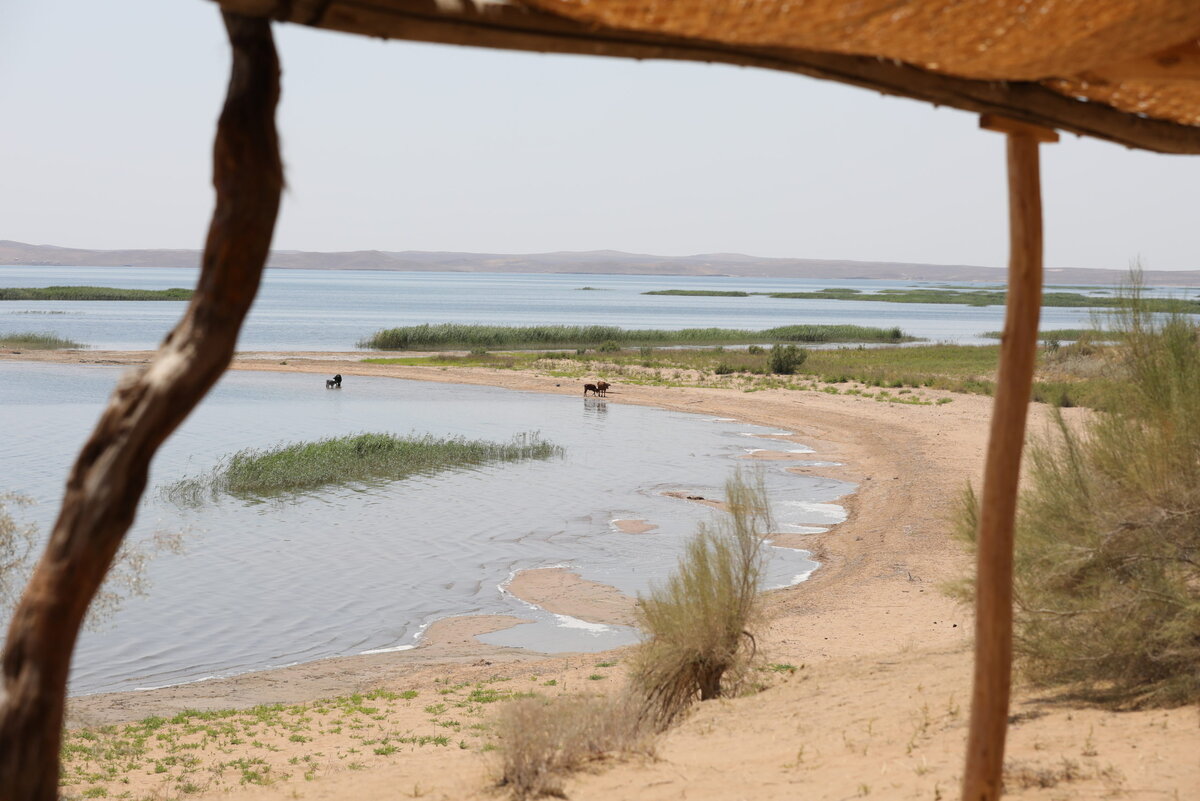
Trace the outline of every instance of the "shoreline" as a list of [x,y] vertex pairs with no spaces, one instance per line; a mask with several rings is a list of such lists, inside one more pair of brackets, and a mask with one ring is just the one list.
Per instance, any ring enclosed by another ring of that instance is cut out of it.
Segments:
[[[730,798],[833,801],[864,797],[930,799],[955,797],[961,778],[971,687],[972,610],[947,596],[941,587],[970,575],[971,559],[949,524],[967,480],[979,484],[992,402],[991,398],[940,393],[954,402],[932,406],[901,405],[811,391],[702,389],[628,385],[616,381],[603,403],[628,403],[729,418],[794,432],[816,451],[787,469],[855,482],[858,491],[842,500],[847,520],[821,533],[775,535],[776,543],[807,549],[822,566],[805,582],[765,594],[765,623],[756,633],[760,663],[749,694],[699,704],[656,741],[653,757],[616,757],[565,780],[564,791],[574,801],[725,801]],[[347,657],[163,690],[73,699],[71,725],[120,722],[183,709],[245,707],[385,689],[404,695],[385,705],[383,717],[362,721],[378,736],[446,734],[445,707],[462,722],[459,746],[371,750],[350,731],[310,728],[299,743],[284,730],[273,739],[240,745],[234,754],[268,762],[275,779],[267,786],[239,784],[238,774],[220,768],[230,751],[188,751],[215,772],[187,796],[202,801],[273,801],[394,796],[496,801],[494,741],[470,731],[488,726],[496,707],[470,706],[464,696],[497,691],[545,695],[616,694],[629,651],[550,656],[480,646],[474,635],[481,625],[512,625],[514,619],[453,618],[430,626],[430,647],[364,657]],[[1040,690],[1016,682],[1006,751],[1006,797],[1017,801],[1186,798],[1200,783],[1194,707],[1123,712],[1074,704],[1058,689]],[[580,381],[503,370],[362,365],[360,352],[331,361],[323,354],[239,354],[232,368],[369,375],[482,385],[577,396]],[[136,796],[177,797],[182,776],[127,773]],[[36,360],[75,364],[83,359],[142,360],[151,354],[73,353]],[[1031,403],[1030,433],[1044,430],[1050,407]],[[311,758],[316,769],[311,781],[291,765]],[[1085,409],[1064,409],[1069,421],[1088,415]],[[546,573],[550,585],[571,579]]]
[[[748,394],[733,390],[616,385],[604,402],[627,403],[734,419],[791,433],[762,437],[764,448],[746,448],[745,460],[802,461],[817,459],[835,464],[789,466],[790,471],[855,481],[859,490],[839,500],[848,518],[820,533],[774,532],[772,544],[808,551],[822,566],[801,583],[768,592],[768,607],[787,608],[800,586],[812,588],[798,594],[804,618],[823,618],[847,598],[847,584],[865,575],[871,550],[864,544],[880,537],[878,529],[860,533],[865,491],[868,518],[876,505],[893,506],[891,487],[872,485],[879,457],[847,434],[861,432],[867,419],[945,418],[970,405],[975,415],[990,399],[954,396],[965,403],[931,407],[913,407],[876,403],[856,398],[779,390]],[[464,660],[523,661],[553,659],[551,655],[519,649],[494,647],[474,639],[476,635],[518,624],[485,615],[468,624],[469,617],[443,618],[428,628],[413,648],[382,654],[351,655],[162,688],[127,692],[157,697],[138,704],[116,706],[158,709],[203,701],[229,686],[229,696],[261,703],[274,698],[292,701],[327,691],[330,686],[310,676],[335,671],[353,684],[357,675],[384,678],[443,659],[454,665]],[[475,368],[445,368],[366,364],[358,360],[371,354],[287,353],[237,353],[230,369],[270,372],[332,373],[494,386],[510,389],[575,395],[578,383],[532,373]],[[615,589],[561,570],[521,570],[507,588],[517,598],[550,611],[594,623],[627,625],[633,618],[633,600]],[[135,366],[146,363],[153,354],[147,351],[28,351],[18,354],[0,354],[0,359],[86,366]],[[123,693],[103,693],[72,698],[82,720],[94,717],[100,706]],[[815,651],[826,657],[841,653],[848,643],[830,646],[825,639]],[[675,496],[721,509],[720,500],[687,498],[685,492]],[[818,420],[805,424],[795,416],[802,410],[817,413]],[[802,438],[804,447],[792,453],[782,447]],[[881,486],[887,499],[882,505],[872,502]],[[275,694],[256,691],[257,684],[278,688]],[[360,663],[364,660],[381,662],[379,667]]]

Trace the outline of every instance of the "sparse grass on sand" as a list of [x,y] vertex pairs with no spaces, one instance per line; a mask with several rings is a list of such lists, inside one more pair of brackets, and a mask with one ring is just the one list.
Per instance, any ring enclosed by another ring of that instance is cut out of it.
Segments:
[[42,288],[0,288],[0,301],[114,301],[121,300],[144,301],[187,301],[192,297],[193,289],[173,288],[162,290],[127,289],[90,286],[51,286]]
[[817,342],[901,342],[913,340],[898,328],[874,328],[846,325],[805,325],[785,326],[759,331],[712,328],[675,330],[626,329],[610,326],[497,326],[448,324],[427,324],[381,330],[359,342],[357,347],[378,350],[502,348],[523,349],[577,347],[607,347],[614,351],[622,347],[656,345],[692,345]]
[[508,679],[496,677],[484,681],[442,685],[435,700],[414,689],[379,689],[296,704],[265,704],[244,709],[184,710],[170,716],[152,716],[130,724],[81,727],[64,733],[60,759],[62,798],[96,797],[159,801],[205,792],[231,793],[241,787],[307,781],[341,770],[359,770],[394,763],[418,749],[490,751],[488,716],[494,704],[527,695],[507,685]]
[[535,433],[518,435],[506,443],[460,438],[441,438],[430,435],[398,437],[389,434],[366,433],[305,443],[282,444],[265,450],[248,449],[237,452],[219,464],[209,474],[182,480],[163,489],[163,495],[178,504],[194,504],[223,493],[246,499],[255,499],[286,493],[307,491],[327,486],[376,480],[397,480],[413,475],[480,466],[485,464],[562,456],[563,449],[542,439]]
[[[1125,380],[1111,384],[1101,411],[1077,428],[1067,424],[1059,413],[1056,432],[1032,446],[1027,462],[1028,477],[1020,502],[1016,544],[1017,652],[1024,674],[1039,685],[1067,685],[1090,699],[1125,705],[1175,705],[1200,701],[1200,474],[1200,327],[1182,315],[1161,320],[1134,294],[1126,311],[1113,317],[1122,345],[1117,352]],[[961,522],[962,533],[973,539],[977,514],[976,499],[969,493]]]
[[50,333],[26,332],[18,332],[7,334],[0,334],[0,347],[11,348],[21,348],[35,350],[81,349],[88,346]]

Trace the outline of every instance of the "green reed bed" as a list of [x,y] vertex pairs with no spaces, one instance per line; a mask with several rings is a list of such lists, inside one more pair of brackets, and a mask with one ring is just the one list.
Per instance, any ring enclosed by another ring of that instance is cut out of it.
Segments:
[[[962,290],[925,288],[903,289],[884,289],[871,293],[849,288],[828,288],[809,292],[755,292],[692,290],[663,290],[643,292],[647,295],[659,295],[748,297],[755,295],[786,299],[842,300],[897,303],[948,304],[978,306],[1003,306],[1006,301],[1006,292],[1002,290]],[[1048,292],[1043,295],[1042,307],[1103,308],[1119,308],[1122,302],[1119,296],[1106,297],[1070,292]],[[1200,313],[1200,301],[1176,298],[1144,298],[1148,312]]]
[[304,443],[290,443],[263,450],[246,448],[225,459],[206,475],[184,479],[163,489],[164,497],[179,504],[195,504],[223,493],[245,499],[254,499],[362,482],[403,479],[410,476],[492,464],[562,456],[563,449],[542,439],[535,433],[520,434],[508,442],[473,440],[460,437],[445,438],[428,435],[401,437],[378,433],[365,433]]
[[0,347],[9,348],[20,348],[34,350],[76,349],[84,349],[87,345],[49,333],[27,332],[17,332],[6,334],[0,334]]
[[0,301],[106,301],[123,300],[146,301],[188,301],[192,296],[194,290],[182,288],[158,290],[124,289],[117,288],[88,286],[52,286],[41,288],[0,288]]
[[751,293],[743,291],[696,290],[685,290],[674,289],[670,290],[661,290],[642,292],[643,295],[686,296],[742,297],[747,297],[753,294],[763,294],[761,293]]
[[759,343],[832,342],[900,342],[913,340],[898,328],[878,328],[844,325],[801,325],[780,327],[758,331],[736,329],[700,328],[678,330],[626,329],[610,326],[492,326],[449,324],[427,324],[382,330],[358,343],[358,347],[377,350],[502,348],[523,349],[578,347],[605,347],[614,351],[621,347],[711,345]]
[[[1039,332],[1038,339],[1042,342],[1062,342],[1089,339],[1103,341],[1116,341],[1120,332],[1089,328],[1081,329],[1052,329]],[[1002,331],[990,331],[980,334],[982,338],[997,339],[1002,339]]]

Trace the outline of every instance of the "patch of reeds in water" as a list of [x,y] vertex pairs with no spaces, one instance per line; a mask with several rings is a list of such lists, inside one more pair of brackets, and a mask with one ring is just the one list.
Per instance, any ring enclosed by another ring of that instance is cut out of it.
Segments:
[[382,330],[358,343],[359,348],[382,350],[503,348],[526,349],[546,349],[572,347],[596,347],[612,343],[618,346],[673,345],[694,345],[815,342],[899,342],[913,340],[898,328],[880,328],[846,325],[800,325],[779,327],[758,331],[737,329],[699,328],[677,330],[627,329],[611,326],[493,326],[445,323],[410,326]]
[[173,288],[161,290],[128,289],[90,286],[52,286],[37,288],[0,288],[0,301],[106,301],[123,300],[146,301],[185,301],[191,298],[194,290],[182,288]]
[[563,455],[563,449],[544,440],[536,433],[519,434],[508,442],[436,437],[431,435],[401,437],[378,433],[364,433],[312,442],[282,444],[265,450],[246,449],[229,456],[205,475],[185,479],[163,488],[162,493],[165,498],[181,505],[194,505],[223,493],[250,500],[317,489],[328,486],[385,480],[398,480],[414,475],[531,459],[544,459]]
[[33,350],[79,349],[87,348],[87,345],[49,333],[27,332],[17,332],[6,334],[0,334],[0,347],[11,348],[23,348]]

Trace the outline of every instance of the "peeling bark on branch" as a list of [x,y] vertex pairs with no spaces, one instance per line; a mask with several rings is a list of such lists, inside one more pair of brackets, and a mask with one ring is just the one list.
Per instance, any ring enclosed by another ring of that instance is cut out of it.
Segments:
[[214,145],[214,183],[217,197],[196,292],[182,320],[166,338],[147,369],[123,377],[71,471],[62,507],[45,551],[13,616],[3,655],[0,695],[0,801],[49,801],[57,796],[61,732],[70,659],[82,620],[134,518],[154,453],[220,377],[231,359],[242,322],[256,294],[271,241],[283,182],[274,118],[279,92],[279,68],[268,21],[226,13],[224,18],[233,54],[231,78]]

